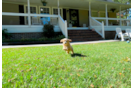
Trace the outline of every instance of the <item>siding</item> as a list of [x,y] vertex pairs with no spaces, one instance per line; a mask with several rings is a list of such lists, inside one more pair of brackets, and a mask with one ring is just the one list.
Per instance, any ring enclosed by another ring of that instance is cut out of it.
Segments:
[[[10,24],[15,25],[19,25],[19,16],[2,16],[2,25],[12,25]],[[2,3],[2,12],[10,12],[19,13],[19,5],[18,4],[14,4]]]
[[[108,12],[108,17],[111,18],[116,18],[116,13],[112,12]],[[108,21],[109,25],[113,24],[111,25],[116,24],[117,24],[117,21],[115,20],[110,20]]]
[[79,24],[82,28],[84,23],[85,25],[86,23],[87,28],[89,24],[89,23],[88,10],[79,10]]

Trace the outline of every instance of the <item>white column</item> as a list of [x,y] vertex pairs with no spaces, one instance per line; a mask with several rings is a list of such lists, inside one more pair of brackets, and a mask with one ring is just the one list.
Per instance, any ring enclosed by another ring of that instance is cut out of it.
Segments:
[[59,4],[59,0],[58,1],[58,15],[60,15],[60,11]]
[[[129,13],[127,8],[126,13],[127,14]],[[128,25],[128,20],[126,21],[127,23],[127,27]],[[126,15],[126,20],[127,18],[127,17]]]
[[104,22],[102,20],[102,35],[105,40],[105,33],[104,26]]
[[122,26],[121,15],[121,5],[120,7],[120,11],[119,9],[120,13],[120,26]]
[[91,19],[90,21],[91,15],[91,3],[89,1],[89,28],[91,25]]
[[65,37],[68,38],[68,34],[67,25],[67,21],[65,19]]
[[106,26],[108,26],[108,19],[107,8],[107,4],[105,4],[105,9],[106,21]]
[[28,8],[28,23],[29,27],[31,27],[31,23],[30,10],[30,0],[27,0]]

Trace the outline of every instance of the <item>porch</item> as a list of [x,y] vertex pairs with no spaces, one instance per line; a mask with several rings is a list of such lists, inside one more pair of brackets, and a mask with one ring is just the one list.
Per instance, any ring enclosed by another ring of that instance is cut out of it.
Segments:
[[[68,31],[66,30],[84,30],[93,29],[104,38],[105,38],[104,30],[105,31],[115,31],[116,26],[117,27],[121,27],[123,31],[124,30],[127,28],[131,28],[131,20],[128,15],[126,18],[122,18],[122,16],[121,12],[125,10],[128,10],[131,6],[132,5],[128,5],[110,2],[102,1],[89,0],[85,0],[76,2],[76,0],[51,0],[47,0],[48,4],[46,6],[42,6],[42,5],[41,1],[33,0],[2,0],[2,5],[3,3],[2,10],[2,29],[7,28],[9,33],[21,33],[38,32],[42,32],[43,24],[50,22],[54,27],[55,32],[62,31],[63,34],[67,37],[68,37]],[[98,4],[99,2],[99,6]],[[7,8],[8,6],[8,10]],[[102,22],[103,20],[103,24]]]

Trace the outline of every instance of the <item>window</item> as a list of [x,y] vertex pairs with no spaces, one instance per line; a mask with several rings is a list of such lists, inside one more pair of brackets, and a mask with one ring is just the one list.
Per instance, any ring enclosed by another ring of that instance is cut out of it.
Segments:
[[49,14],[49,8],[41,7],[40,8],[40,13],[43,14]]
[[[31,7],[30,5],[30,13],[36,13],[36,7]],[[26,13],[28,13],[28,7],[26,5]]]
[[[53,9],[53,14],[56,15],[58,15],[58,9],[53,8],[55,9]],[[61,8],[60,10],[60,15],[61,13]]]
[[[30,6],[30,13],[35,14],[37,14],[37,9],[36,8],[38,7],[34,6]],[[25,17],[25,25],[29,24],[28,23],[28,17]],[[25,13],[28,13],[28,6],[25,6]],[[31,19],[32,21],[32,16]]]
[[[40,7],[39,6],[40,14],[50,14],[50,8],[48,7]],[[40,17],[40,21],[41,20],[43,24],[48,24],[50,22],[51,18],[49,17]]]

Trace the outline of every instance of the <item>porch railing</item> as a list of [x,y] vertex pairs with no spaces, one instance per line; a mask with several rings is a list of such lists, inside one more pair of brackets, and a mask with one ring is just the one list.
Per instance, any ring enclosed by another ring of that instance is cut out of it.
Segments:
[[63,34],[63,36],[64,34],[67,39],[68,37],[67,24],[67,23],[66,19],[65,22],[62,17],[59,15],[59,19],[58,20],[59,26]]
[[[105,26],[131,26],[131,19],[123,18],[112,18],[98,17],[91,17],[94,19],[100,22],[100,21],[104,21]],[[106,20],[107,20],[107,21],[106,22]]]
[[102,23],[98,21],[92,17],[90,17],[91,27],[92,28],[100,35],[103,37],[101,38],[105,38],[104,23],[103,21]]
[[[50,24],[55,25],[57,24],[57,21],[54,20],[55,22],[54,21],[53,23],[53,19],[57,19],[58,17],[58,15],[43,14],[32,14],[31,12],[30,17],[31,18],[30,21],[31,24],[28,24],[29,19],[27,18],[29,18],[27,13],[14,13],[6,12],[2,12],[3,20],[4,20],[3,24],[6,25],[18,25],[22,26],[23,25],[33,26],[37,25],[35,26],[46,24],[42,22],[46,21],[44,22],[50,22]],[[22,16],[24,20],[20,20],[19,17]],[[22,21],[24,21],[21,25],[20,22]],[[44,18],[46,19],[43,19]]]

